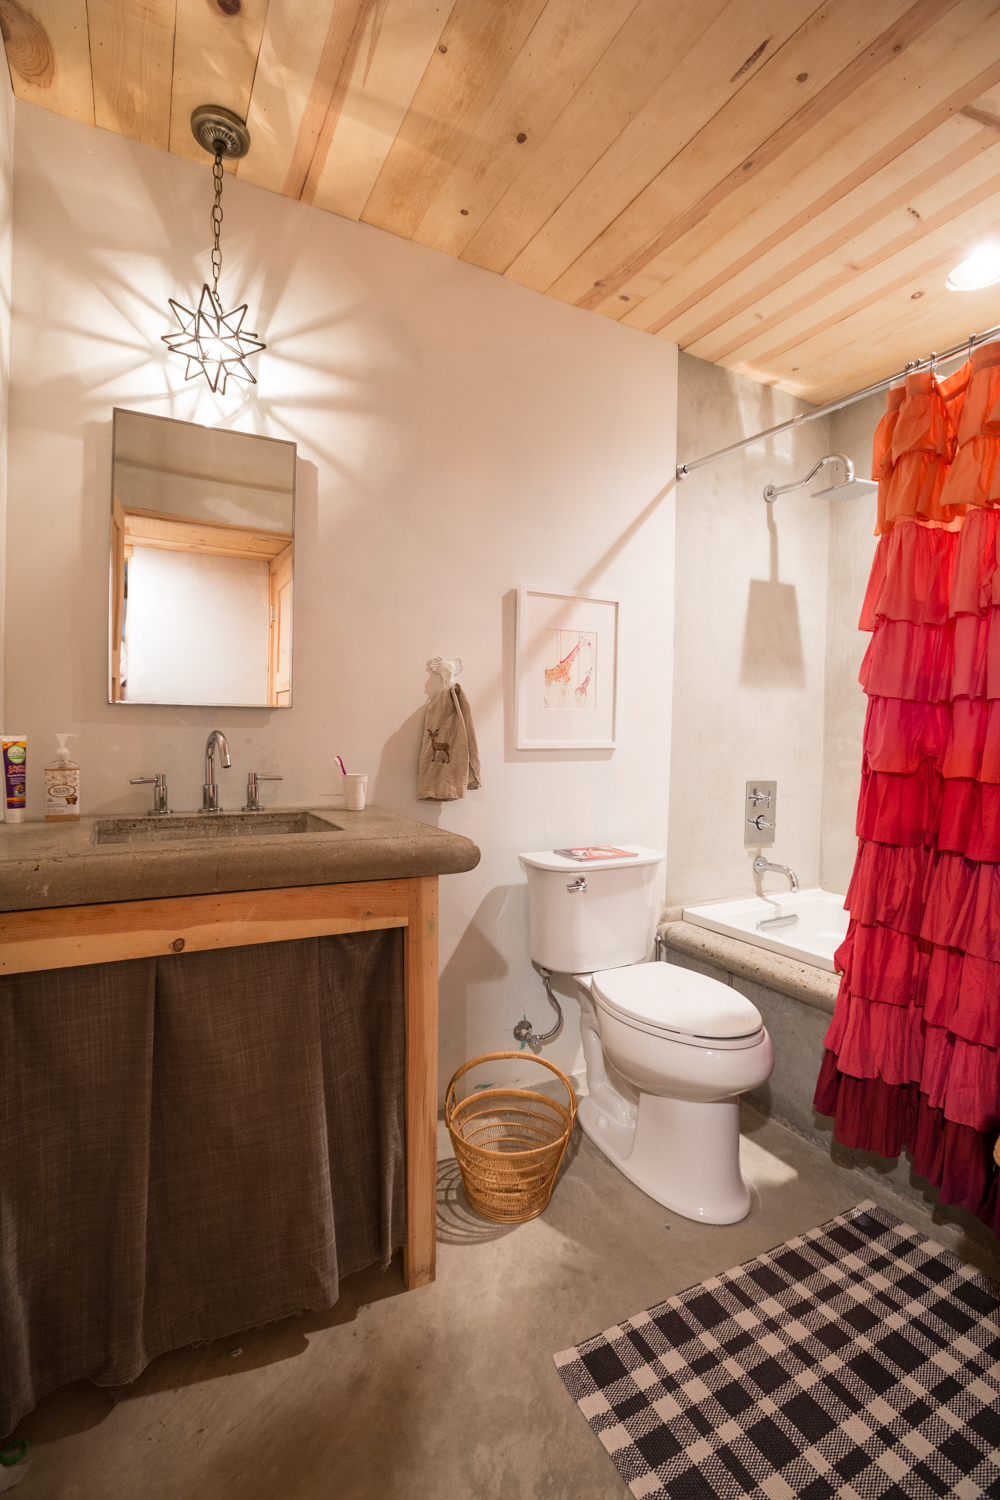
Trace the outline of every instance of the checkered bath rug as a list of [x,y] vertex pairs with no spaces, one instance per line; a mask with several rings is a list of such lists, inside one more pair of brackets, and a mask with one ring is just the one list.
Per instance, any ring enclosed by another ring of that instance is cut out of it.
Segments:
[[1000,1287],[871,1201],[720,1276],[716,1276],[554,1357],[562,1379],[635,1497],[683,1500],[741,1500],[749,1495],[774,1500],[930,1500],[934,1497],[1000,1497]]

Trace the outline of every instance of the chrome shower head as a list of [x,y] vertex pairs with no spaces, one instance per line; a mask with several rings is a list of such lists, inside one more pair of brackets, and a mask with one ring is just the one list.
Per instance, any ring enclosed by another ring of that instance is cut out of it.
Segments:
[[813,493],[813,498],[824,498],[831,501],[843,501],[864,495],[875,493],[878,487],[876,483],[855,478],[850,478],[843,482]]
[[838,484],[814,493],[813,497],[839,501],[871,493],[877,489],[877,485],[869,481],[855,479],[853,462],[846,454],[834,453],[820,459],[810,472],[803,480],[779,487],[772,485],[766,486],[763,492],[765,501],[770,505],[778,496],[801,488],[808,484],[824,465],[838,461],[843,464],[846,476],[845,480]]

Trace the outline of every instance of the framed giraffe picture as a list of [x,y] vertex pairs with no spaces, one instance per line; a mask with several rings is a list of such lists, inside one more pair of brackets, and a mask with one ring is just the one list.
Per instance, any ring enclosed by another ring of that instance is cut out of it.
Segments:
[[530,750],[615,749],[618,601],[523,587],[518,588],[515,670],[516,748]]

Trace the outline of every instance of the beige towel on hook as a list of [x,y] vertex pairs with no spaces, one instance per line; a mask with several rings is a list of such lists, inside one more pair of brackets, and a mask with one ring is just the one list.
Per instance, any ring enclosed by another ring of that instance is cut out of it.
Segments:
[[423,800],[449,801],[464,798],[467,789],[477,789],[481,786],[479,755],[469,702],[460,686],[455,684],[441,691],[428,705],[418,769],[418,799]]

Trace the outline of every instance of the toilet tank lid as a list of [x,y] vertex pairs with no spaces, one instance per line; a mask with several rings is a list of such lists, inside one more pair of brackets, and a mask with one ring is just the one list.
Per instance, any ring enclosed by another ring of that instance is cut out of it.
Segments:
[[653,962],[594,973],[591,982],[595,995],[625,1019],[632,1019],[686,1035],[719,1040],[752,1035],[762,1028],[763,1020],[755,1006],[736,991],[712,978],[672,964]]
[[564,857],[552,850],[518,854],[518,860],[523,869],[530,867],[546,871],[567,872],[586,876],[601,869],[656,865],[665,859],[665,852],[631,843],[619,843],[613,846],[630,852],[627,857],[589,860],[577,860]]

